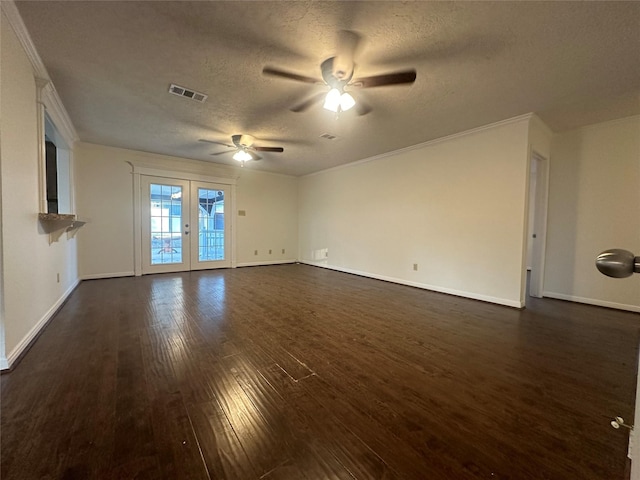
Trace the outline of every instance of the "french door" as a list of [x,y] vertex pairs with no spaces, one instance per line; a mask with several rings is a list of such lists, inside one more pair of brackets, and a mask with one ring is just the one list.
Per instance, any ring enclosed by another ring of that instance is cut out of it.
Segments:
[[227,267],[231,266],[230,251],[229,198],[228,185],[142,175],[141,180],[141,212],[142,274],[174,272]]

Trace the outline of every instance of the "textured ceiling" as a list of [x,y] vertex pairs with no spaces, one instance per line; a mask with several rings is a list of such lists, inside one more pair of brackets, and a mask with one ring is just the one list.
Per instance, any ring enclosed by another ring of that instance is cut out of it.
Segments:
[[[265,153],[261,162],[250,162],[247,168],[299,175],[340,165],[530,112],[536,112],[555,132],[640,112],[640,2],[313,2],[17,1],[18,9],[82,141],[234,165],[230,154],[210,156],[226,148],[197,141],[201,138],[230,143],[230,135],[241,133],[256,136],[256,145],[285,147],[284,153]],[[320,79],[320,62],[335,54],[338,31],[355,31],[361,38],[356,55],[356,78],[415,67],[418,80],[412,85],[355,90],[355,99],[368,102],[373,112],[359,117],[352,110],[337,117],[319,104],[300,114],[288,109],[326,87],[263,76],[262,68],[270,66]],[[171,82],[209,95],[204,105],[167,93]],[[331,141],[319,137],[326,132],[339,137]]]

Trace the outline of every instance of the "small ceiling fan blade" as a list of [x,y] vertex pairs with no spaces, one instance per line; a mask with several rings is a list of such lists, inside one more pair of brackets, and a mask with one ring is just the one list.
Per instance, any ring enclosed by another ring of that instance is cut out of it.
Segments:
[[317,79],[277,69],[270,67],[264,67],[262,72],[264,75],[268,75],[280,77],[292,80],[307,83],[316,84],[320,83],[321,85],[323,82]]
[[[230,153],[235,153],[231,150],[228,151],[218,152],[211,153],[210,155],[215,156]],[[235,147],[230,147],[233,148]]]
[[197,141],[201,142],[213,144],[220,145],[230,148],[235,148],[234,146],[224,143],[211,140],[204,139],[200,139]]
[[354,60],[355,54],[360,38],[358,34],[352,31],[344,30],[338,31],[338,40],[335,59],[334,57],[332,68],[332,72],[335,77],[340,80],[346,80],[350,79],[353,73],[354,65]]
[[281,147],[261,147],[255,146],[254,145],[253,150],[257,151],[268,152],[283,152],[285,148]]
[[326,97],[326,92],[321,92],[316,94],[302,102],[290,108],[291,111],[296,112],[301,112],[305,111],[314,104],[320,101]]
[[356,79],[348,85],[355,87],[366,88],[404,84],[409,84],[415,82],[417,75],[415,70],[408,70],[410,71],[397,72],[388,74],[366,77]]

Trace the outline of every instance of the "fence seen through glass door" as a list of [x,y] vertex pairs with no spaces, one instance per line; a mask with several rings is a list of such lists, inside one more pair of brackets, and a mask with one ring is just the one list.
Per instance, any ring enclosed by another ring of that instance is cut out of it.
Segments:
[[213,261],[224,260],[225,254],[224,204],[224,191],[220,190],[203,188],[198,188],[198,261]]

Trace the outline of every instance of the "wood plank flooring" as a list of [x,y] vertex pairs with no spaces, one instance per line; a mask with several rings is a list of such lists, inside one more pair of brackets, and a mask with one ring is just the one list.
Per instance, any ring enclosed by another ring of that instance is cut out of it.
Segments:
[[622,480],[628,476],[627,433],[608,425],[614,415],[632,420],[640,315],[546,299],[535,299],[522,311],[303,265],[282,265],[82,282],[14,371],[1,376],[1,479],[17,479],[297,479],[403,479]]

